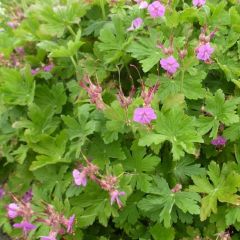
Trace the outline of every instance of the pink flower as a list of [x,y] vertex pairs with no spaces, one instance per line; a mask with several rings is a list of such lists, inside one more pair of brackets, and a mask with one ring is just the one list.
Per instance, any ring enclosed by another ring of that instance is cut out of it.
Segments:
[[31,201],[33,196],[32,189],[29,189],[24,195],[22,199],[22,201],[26,203]]
[[15,218],[20,215],[20,207],[15,203],[10,203],[7,208],[8,213],[8,217],[12,219]]
[[120,201],[119,196],[121,196],[125,195],[125,192],[121,191],[123,192],[119,192],[118,190],[114,190],[110,192],[111,200],[111,204],[112,206],[115,201],[117,203],[119,208],[121,208],[123,206],[121,200]]
[[131,24],[131,26],[126,30],[130,31],[140,28],[143,23],[143,22],[142,18],[137,18],[133,20]]
[[154,111],[151,107],[143,107],[141,108],[136,108],[134,112],[134,115],[133,120],[136,122],[143,124],[149,124],[151,121],[156,119],[157,117]]
[[225,145],[227,141],[224,137],[220,136],[218,136],[210,142],[212,143],[210,144],[217,146],[215,147],[224,146]]
[[75,184],[79,186],[81,185],[85,187],[87,183],[87,175],[86,171],[83,170],[82,172],[78,171],[80,170],[74,169],[72,173],[74,180]]
[[139,8],[142,9],[144,9],[148,7],[148,2],[144,1],[141,1],[139,4]]
[[210,60],[211,56],[211,55],[214,51],[214,47],[213,49],[210,45],[210,43],[205,43],[207,44],[200,45],[196,50],[197,58],[200,60],[205,61],[205,62]]
[[161,67],[167,71],[169,75],[170,74],[171,75],[175,73],[179,67],[179,64],[173,56],[169,56],[168,58],[162,59],[160,61]]
[[38,68],[34,69],[32,69],[31,72],[32,75],[35,75],[41,70]]
[[138,3],[140,9],[144,9],[148,7],[148,2],[143,0],[135,0],[136,3]]
[[194,6],[199,7],[203,6],[206,2],[206,0],[193,0],[192,2]]
[[17,223],[12,226],[15,228],[21,228],[24,232],[26,234],[30,231],[36,228],[36,226],[32,224],[27,221],[22,221],[21,223]]
[[73,225],[75,220],[75,215],[72,215],[69,219],[67,225],[67,232],[70,233],[72,232]]
[[55,64],[49,63],[51,64],[46,65],[43,67],[43,71],[48,72],[49,72],[53,69],[54,65]]
[[152,2],[150,5],[149,3],[148,10],[148,11],[151,17],[154,18],[160,17],[164,16],[165,12],[165,8],[164,5],[162,5],[159,1],[156,1]]
[[23,47],[19,47],[14,50],[21,56],[24,56],[25,52],[25,51]]
[[15,29],[16,28],[19,26],[19,23],[15,21],[10,21],[6,23],[8,24],[7,25],[11,28]]

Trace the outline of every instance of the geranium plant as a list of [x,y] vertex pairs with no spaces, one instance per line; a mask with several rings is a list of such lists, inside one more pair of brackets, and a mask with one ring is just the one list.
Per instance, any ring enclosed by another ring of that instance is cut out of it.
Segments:
[[240,110],[240,5],[238,0],[148,1],[83,0],[51,1],[43,0],[8,1],[2,0],[0,6],[0,171],[0,228],[12,239],[68,240],[73,239],[122,239],[161,240],[240,239]]

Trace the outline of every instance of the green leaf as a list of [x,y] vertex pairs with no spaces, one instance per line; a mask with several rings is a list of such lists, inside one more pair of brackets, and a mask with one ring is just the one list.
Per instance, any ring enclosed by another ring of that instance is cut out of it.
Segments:
[[155,128],[157,134],[152,134],[148,137],[144,137],[139,139],[139,145],[143,146],[151,144],[158,144],[166,140],[170,141],[172,145],[172,152],[174,160],[178,160],[185,155],[185,151],[190,154],[195,154],[196,149],[193,143],[202,142],[202,137],[196,132],[195,126],[194,119],[184,114],[183,110],[175,109],[170,110],[164,113],[161,112],[158,117]]
[[28,116],[30,120],[26,119],[14,122],[13,127],[18,129],[19,128],[26,128],[26,132],[27,134],[32,136],[34,140],[35,143],[39,140],[39,136],[42,134],[50,134],[54,132],[59,125],[60,122],[58,117],[54,117],[54,112],[51,106],[50,105],[43,108],[41,108],[35,104],[31,104],[29,107]]
[[168,98],[167,96],[163,103],[162,110],[164,111],[168,110],[172,108],[182,108],[183,110],[185,103],[184,94],[179,93],[174,95],[169,95]]
[[100,34],[99,38],[100,42],[96,43],[96,45],[99,49],[102,54],[103,52],[103,58],[107,64],[114,62],[115,62],[123,57],[126,48],[129,44],[131,40],[132,39],[126,40],[126,32],[123,26],[123,20],[117,17],[112,17],[112,22],[105,25],[100,32]]
[[129,226],[130,225],[135,225],[140,217],[139,211],[137,207],[137,203],[142,199],[143,195],[142,193],[138,192],[136,192],[129,197],[126,203],[126,205],[119,214],[119,217],[116,218],[115,221],[117,224],[124,225],[124,224]]
[[232,208],[228,209],[227,213],[225,217],[226,221],[226,224],[229,226],[235,224],[236,222],[239,223],[240,221],[240,207],[234,207],[236,208]]
[[240,102],[240,98],[234,98],[227,100],[225,100],[225,96],[222,90],[218,90],[215,94],[214,96],[207,97],[206,100],[206,111],[212,114],[218,120],[222,122],[227,125],[234,123],[239,121],[239,117],[236,113],[237,106]]
[[175,10],[172,10],[172,9],[165,15],[166,17],[166,25],[170,28],[172,28],[177,27],[180,21],[179,22],[180,14],[180,13]]
[[52,197],[60,199],[62,199],[63,195],[66,191],[69,186],[72,182],[72,177],[71,175],[67,173],[69,166],[65,165],[50,165],[37,169],[33,172],[33,174],[38,183],[41,183],[44,188],[39,188],[39,184],[35,184],[33,187],[33,194],[34,196],[33,201],[39,203],[43,200],[48,201],[52,201]]
[[55,138],[48,135],[42,135],[39,142],[37,143],[29,143],[30,147],[36,152],[42,155],[36,155],[36,161],[33,161],[30,167],[31,172],[32,171],[50,164],[55,164],[59,162],[67,162],[71,161],[69,159],[65,159],[63,155],[65,153],[65,149],[67,141],[68,141],[67,134],[64,130],[58,135]]
[[199,164],[193,164],[195,160],[189,157],[186,157],[180,161],[177,162],[175,167],[173,171],[174,175],[177,177],[178,181],[183,182],[187,180],[190,177],[198,175],[202,175],[205,173],[205,169],[200,167],[202,166]]
[[29,149],[27,145],[19,145],[21,146],[12,153],[16,160],[19,164],[23,164],[27,156],[27,153]]
[[[211,130],[210,137],[214,138],[217,136],[220,123],[224,123],[227,126],[238,122],[239,121],[239,117],[237,113],[236,112],[237,106],[240,102],[240,98],[234,98],[227,100],[225,100],[225,96],[222,91],[223,90],[219,90],[212,96],[208,96],[206,99],[206,104],[205,108],[206,112],[213,116],[201,116],[198,120],[197,124],[201,133],[201,134],[205,134]],[[237,125],[232,125],[234,129]],[[227,131],[231,131],[231,127],[230,129]]]
[[226,55],[222,55],[222,52],[220,56],[219,54],[216,59],[217,62],[220,68],[225,74],[227,78],[228,81],[230,81],[238,79],[240,76],[240,70],[238,66],[239,66],[239,63],[237,54],[236,53],[234,57],[231,53],[231,56]]
[[57,48],[58,48],[58,44],[52,41],[44,40],[37,44],[38,47],[44,50],[49,52]]
[[212,10],[212,14],[209,19],[209,20],[211,23],[211,24],[216,26],[225,25],[225,24],[228,25],[229,23],[229,18],[228,13],[225,9],[226,5],[227,5],[227,1],[222,1],[218,3],[220,4],[215,4],[213,3],[211,10]]
[[77,40],[73,41],[71,40],[67,42],[67,46],[59,46],[56,48],[52,50],[51,49],[50,57],[56,57],[54,58],[63,57],[71,57],[75,55],[78,51],[78,50],[84,43],[81,41]]
[[173,217],[175,216],[177,210],[184,213],[199,214],[199,208],[198,203],[200,200],[200,196],[196,193],[186,192],[184,191],[172,192],[169,187],[165,179],[158,177],[154,178],[155,183],[150,190],[150,194],[148,194],[145,198],[140,201],[138,205],[141,210],[149,216],[155,221],[163,222],[165,228],[169,228],[172,224]]
[[203,193],[207,194],[202,198],[202,203],[200,215],[202,222],[210,216],[211,212],[216,213],[217,211],[217,201],[224,203],[229,203],[238,205],[240,203],[239,196],[235,194],[240,186],[240,175],[234,171],[233,167],[231,163],[223,165],[222,170],[220,168],[215,162],[211,162],[208,168],[208,176],[192,176],[193,181],[195,185],[190,186],[190,190],[196,192]]
[[22,73],[22,74],[17,70],[13,69],[1,68],[0,71],[0,95],[3,99],[3,100],[6,104],[15,105],[29,105],[33,101],[35,89],[35,83],[29,67],[26,67]]
[[77,215],[78,222],[78,226],[81,227],[86,227],[90,225],[92,225],[96,218],[97,218],[102,225],[107,226],[108,222],[108,220],[113,214],[113,216],[117,216],[117,214],[116,210],[112,207],[111,208],[109,197],[107,192],[101,190],[97,185],[89,184],[88,184],[84,192],[77,197],[72,199],[71,201],[71,205],[83,208],[84,210],[79,217]]
[[86,137],[94,132],[96,127],[96,121],[88,119],[90,107],[90,105],[82,105],[82,106],[78,108],[78,119],[76,120],[75,118],[68,116],[62,116],[62,119],[68,128],[68,132],[70,139],[71,140],[77,138],[81,138],[83,141],[84,144],[84,140]]
[[231,22],[232,29],[236,32],[240,33],[240,28],[239,24],[240,20],[240,15],[239,10],[235,7],[231,7],[229,10],[229,11]]
[[207,133],[211,130],[210,137],[214,137],[213,138],[217,135],[219,126],[220,124],[218,120],[213,117],[200,116],[196,123],[198,127],[199,132],[203,135]]
[[92,140],[89,150],[89,156],[93,158],[95,163],[100,167],[103,168],[107,165],[109,164],[111,158],[120,160],[124,160],[126,157],[122,149],[120,142],[118,141],[113,142],[109,144],[104,144],[103,140],[98,136],[95,136]]
[[145,135],[139,139],[139,146],[150,146],[154,144],[154,145],[158,145],[162,143],[168,139],[164,136],[158,134],[152,133]]
[[155,30],[151,30],[149,34],[151,36],[147,37],[143,37],[139,38],[135,41],[128,47],[127,51],[131,53],[133,57],[140,61],[141,64],[144,72],[148,72],[152,67],[158,63],[163,56],[163,54],[161,50],[156,47],[158,41],[162,42],[163,38],[163,37],[161,32]]
[[160,224],[155,224],[154,226],[150,228],[150,232],[153,237],[154,240],[158,240],[162,239],[167,240],[174,240],[175,238],[175,232],[174,228],[165,228]]
[[58,84],[54,85],[50,88],[46,85],[37,85],[36,89],[35,102],[40,108],[46,108],[47,106],[51,106],[55,113],[61,113],[62,109],[62,106],[66,103],[67,99],[65,89],[62,83],[56,83]]
[[152,180],[152,177],[148,174],[154,171],[156,166],[160,163],[160,161],[159,157],[146,154],[146,149],[142,147],[140,147],[135,144],[133,144],[131,148],[131,152],[126,149],[125,151],[126,153],[126,159],[123,163],[124,166],[126,170],[130,171],[134,174],[133,175],[131,179],[131,183],[132,187],[140,190],[146,193],[150,185],[150,181]]
[[85,5],[82,1],[80,5],[79,2],[75,1],[70,1],[65,5],[60,5],[53,7],[52,5],[48,4],[37,5],[37,6],[34,10],[35,17],[43,22],[40,27],[40,31],[45,34],[53,36],[61,37],[64,33],[67,27],[73,23],[78,23],[80,19],[85,13],[87,8],[86,7],[86,3]]
[[118,140],[120,132],[121,133],[122,133],[126,132],[127,128],[126,127],[126,113],[124,110],[120,105],[118,101],[115,101],[111,103],[111,106],[107,107],[105,111],[104,109],[104,113],[105,117],[109,120],[106,122],[106,126],[102,131],[102,136],[105,143],[108,144],[114,141]]
[[182,11],[180,13],[180,21],[181,23],[190,22],[190,23],[194,22],[195,18],[196,20],[198,15],[197,9],[188,7],[189,8],[186,8]]
[[89,135],[93,134],[96,129],[97,123],[95,120],[91,120],[89,119],[90,113],[91,108],[89,104],[81,105],[78,109],[77,119],[73,117],[69,116],[61,116],[62,119],[64,123],[67,127],[67,132],[70,140],[73,140],[71,144],[70,151],[71,152],[76,152],[76,156],[77,158],[80,154],[81,148],[84,144],[88,138]]
[[223,134],[224,136],[225,137],[231,141],[235,141],[239,139],[240,137],[240,123],[235,123],[229,126],[229,127],[225,129]]
[[202,87],[202,83],[201,85],[202,80],[206,77],[206,73],[202,71],[196,71],[198,72],[194,75],[190,75],[190,74],[186,72],[182,72],[178,73],[176,77],[173,79],[165,78],[161,78],[159,92],[160,99],[165,101],[166,98],[170,95],[175,95],[181,93],[183,93],[186,98],[191,99],[196,99],[203,98],[205,93],[205,91]]

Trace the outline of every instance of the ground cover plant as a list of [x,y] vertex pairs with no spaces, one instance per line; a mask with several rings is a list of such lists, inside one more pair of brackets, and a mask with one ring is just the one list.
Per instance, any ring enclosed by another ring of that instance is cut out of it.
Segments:
[[0,203],[0,224],[2,231],[13,239],[70,240],[79,239],[122,239],[161,240],[240,239],[240,108],[240,3],[236,0],[171,0],[151,1],[137,0],[133,1],[113,0],[19,0],[13,1],[1,0],[0,11]]

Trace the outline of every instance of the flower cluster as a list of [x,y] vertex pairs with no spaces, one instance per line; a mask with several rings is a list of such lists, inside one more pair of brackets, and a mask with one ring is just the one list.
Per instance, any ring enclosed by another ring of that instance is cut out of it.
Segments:
[[37,219],[39,222],[45,223],[48,227],[49,226],[51,230],[50,231],[48,236],[41,236],[41,240],[56,240],[57,238],[57,234],[62,235],[66,233],[72,233],[73,231],[73,226],[75,219],[75,215],[73,215],[68,219],[62,214],[61,214],[57,212],[56,211],[52,205],[47,204],[46,207],[44,215],[45,215],[45,218],[41,218],[41,217]]
[[132,86],[131,91],[130,89],[129,95],[130,96],[126,97],[123,92],[121,86],[117,94],[117,98],[122,108],[127,109],[130,104],[132,103],[133,99],[132,99],[135,93],[135,91],[136,91],[134,86]]
[[22,9],[17,7],[18,8],[16,8],[12,10],[12,15],[14,16],[12,16],[10,21],[7,22],[7,25],[11,28],[15,29],[19,26],[21,22],[24,18],[25,17],[23,12]]
[[91,161],[86,160],[86,162],[87,166],[85,167],[81,165],[80,164],[79,169],[74,169],[72,174],[74,179],[74,181],[77,186],[81,186],[81,185],[85,187],[87,184],[87,178],[88,176],[91,180],[95,180],[97,179],[96,175],[98,174],[99,168],[95,165],[90,162]]
[[105,105],[102,98],[102,89],[100,85],[99,84],[97,85],[93,84],[89,77],[90,76],[85,75],[83,79],[79,84],[82,88],[86,90],[90,99],[91,103],[95,104],[97,108],[97,109],[101,110],[105,109]]
[[51,62],[48,63],[48,64],[41,67],[36,68],[31,70],[32,75],[36,75],[37,74],[41,71],[47,72],[51,72],[54,67],[54,64]]
[[199,60],[204,61],[204,62],[209,64],[212,63],[211,56],[214,51],[214,48],[211,47],[210,42],[213,37],[214,37],[217,30],[218,29],[216,29],[208,35],[206,35],[207,28],[205,26],[202,30],[201,34],[199,36],[199,42],[197,47],[195,50],[196,55]]
[[152,3],[148,5],[148,11],[151,17],[154,18],[163,17],[165,13],[165,9],[164,5],[161,4],[160,1],[156,1],[152,2]]
[[3,53],[0,53],[0,65],[2,66],[14,68],[19,68],[23,67],[24,58],[25,54],[25,51],[23,47],[17,47],[19,48],[15,48],[13,52],[11,54],[9,58],[6,58]]
[[157,0],[149,4],[148,3],[147,1],[141,0],[136,0],[134,1],[138,4],[140,9],[146,9],[147,7],[148,12],[151,17],[155,19],[156,18],[163,17],[165,13],[165,7],[161,2]]
[[16,217],[20,217],[22,218],[22,222],[13,224],[14,229],[15,228],[19,228],[23,230],[23,233],[25,237],[29,234],[28,233],[36,228],[36,226],[31,223],[34,213],[32,209],[31,204],[30,202],[24,202],[23,200],[19,200],[14,196],[13,195],[14,202],[10,203],[7,207],[8,217],[11,219],[18,218]]
[[118,181],[117,177],[113,176],[103,176],[99,173],[99,169],[96,165],[92,164],[89,160],[85,159],[86,163],[87,166],[85,167],[81,165],[80,165],[78,169],[74,169],[72,173],[73,178],[76,185],[85,187],[87,184],[87,178],[89,178],[93,181],[97,183],[101,188],[109,193],[112,206],[115,201],[120,209],[123,206],[121,201],[119,197],[126,194],[122,191],[119,191],[117,185],[118,185]]
[[40,213],[36,212],[32,209],[31,202],[33,194],[31,189],[25,193],[21,199],[19,199],[15,196],[11,194],[14,201],[6,206],[8,216],[10,219],[14,219],[18,217],[22,218],[21,222],[12,224],[14,228],[22,229],[24,237],[26,239],[30,231],[36,229],[35,223],[39,222],[45,224],[50,227],[50,231],[49,236],[42,236],[40,240],[56,240],[58,234],[73,233],[73,226],[75,218],[75,215],[72,215],[68,220],[64,215],[59,213],[55,211],[53,205],[46,204],[44,213]]
[[157,83],[152,87],[151,87],[148,89],[147,90],[145,86],[142,82],[142,89],[141,96],[144,102],[144,106],[135,109],[134,114],[133,120],[144,125],[146,124],[150,124],[153,119],[154,121],[157,117],[154,111],[155,110],[151,108],[151,103],[153,99],[154,95],[157,91],[159,86],[159,83]]
[[[151,4],[148,4],[148,2],[143,0],[134,0],[139,6],[140,9],[143,9],[148,8],[149,13],[151,17],[156,18],[156,17],[160,17],[164,16],[165,12],[165,6],[161,4],[161,2],[157,0],[157,1],[152,2]],[[206,4],[206,0],[192,0],[192,4],[196,7],[201,7]]]
[[177,71],[180,66],[176,59],[175,59],[173,55],[174,51],[173,44],[173,37],[171,37],[169,43],[170,41],[169,47],[167,48],[162,44],[161,43],[156,46],[161,49],[162,49],[163,53],[168,56],[167,57],[160,60],[160,64],[163,69],[166,70],[167,74],[170,76],[172,76]]
[[146,87],[142,82],[142,87],[141,96],[144,102],[144,106],[150,106],[154,96],[157,91],[159,87],[159,82],[156,83],[156,84],[148,89],[146,89]]

